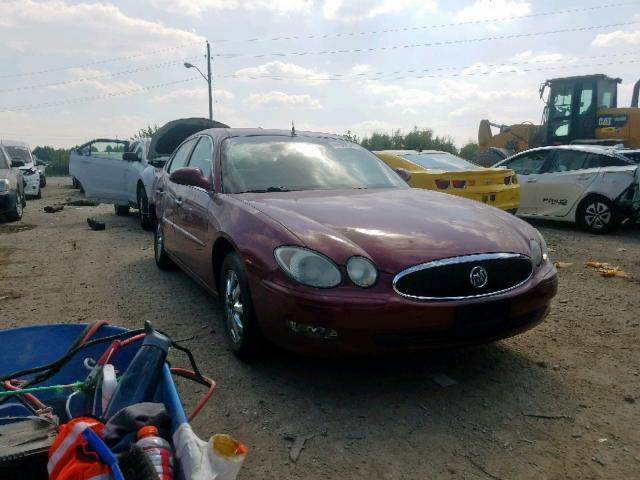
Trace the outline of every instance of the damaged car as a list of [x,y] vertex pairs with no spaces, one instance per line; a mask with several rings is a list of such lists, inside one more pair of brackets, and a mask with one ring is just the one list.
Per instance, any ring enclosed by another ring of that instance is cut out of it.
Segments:
[[19,168],[25,181],[24,192],[27,198],[32,198],[41,199],[41,179],[40,172],[36,165],[35,161],[28,144],[22,141],[6,140],[1,141],[7,155],[8,154],[11,162],[15,165],[20,165]]
[[625,219],[637,217],[640,210],[640,174],[638,164],[611,148],[598,146],[574,145],[565,145],[532,149],[513,156],[494,166],[511,168],[518,175],[521,188],[520,204],[517,212],[519,216],[577,223],[586,230],[593,233],[609,233]]
[[0,144],[0,216],[4,216],[8,221],[18,221],[22,219],[23,215],[23,210],[26,205],[26,201],[24,187],[24,179],[19,167],[25,164],[20,161],[11,161],[9,156],[3,146]]
[[160,128],[152,138],[139,138],[131,141],[112,139],[96,139],[86,143],[70,152],[69,171],[75,185],[82,190],[87,199],[102,203],[113,204],[116,215],[127,216],[131,208],[138,209],[141,228],[149,231],[155,223],[155,208],[153,200],[152,187],[157,168],[162,167],[175,148],[185,139],[197,131],[226,125],[203,118],[186,118],[172,121]]
[[212,129],[199,132],[182,142],[160,173],[156,185],[157,222],[154,238],[155,263],[162,270],[176,264],[207,290],[220,298],[228,341],[233,352],[242,359],[256,359],[269,342],[300,353],[326,355],[453,347],[497,340],[528,330],[545,319],[557,290],[557,272],[548,257],[545,241],[536,229],[511,214],[468,199],[428,190],[410,188],[391,167],[362,147],[339,136],[320,133],[257,129]]

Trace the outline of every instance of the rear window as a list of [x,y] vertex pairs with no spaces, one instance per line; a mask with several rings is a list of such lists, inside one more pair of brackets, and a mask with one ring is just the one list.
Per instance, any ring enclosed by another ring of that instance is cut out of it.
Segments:
[[446,152],[432,153],[422,153],[411,153],[403,154],[400,156],[427,169],[452,171],[471,170],[478,170],[482,168],[452,154]]

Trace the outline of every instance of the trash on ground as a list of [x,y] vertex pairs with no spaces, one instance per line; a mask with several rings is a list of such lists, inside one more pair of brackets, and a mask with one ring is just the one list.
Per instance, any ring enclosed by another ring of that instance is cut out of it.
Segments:
[[588,261],[584,263],[586,267],[594,269],[599,272],[601,276],[607,278],[614,277],[629,278],[630,276],[627,272],[623,271],[619,266],[615,266],[608,263],[602,262],[592,261]]
[[93,230],[96,231],[100,231],[105,230],[106,226],[105,223],[97,221],[97,220],[91,218],[87,218],[87,222],[89,227]]
[[432,376],[432,380],[439,385],[444,388],[455,385],[458,383],[457,381],[445,374],[439,374],[433,377]]
[[311,434],[309,435],[300,435],[293,438],[293,444],[291,447],[289,454],[291,461],[295,463],[298,459],[302,451],[305,447],[305,442],[315,437],[315,434]]
[[64,205],[58,204],[54,204],[56,205],[49,205],[44,207],[44,212],[49,213],[56,213],[61,211],[64,210]]
[[571,267],[573,264],[572,262],[568,262],[556,261],[555,263],[554,261],[554,266],[559,269]]

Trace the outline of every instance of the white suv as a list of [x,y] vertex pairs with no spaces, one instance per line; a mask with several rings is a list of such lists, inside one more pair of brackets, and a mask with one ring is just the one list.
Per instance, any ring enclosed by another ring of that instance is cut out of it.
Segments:
[[34,158],[29,147],[25,142],[9,140],[1,140],[0,142],[4,148],[5,152],[10,156],[10,160],[15,163],[22,164],[19,168],[23,176],[25,183],[25,196],[38,199],[41,198],[41,174],[35,163]]
[[632,161],[609,147],[574,145],[534,148],[498,162],[495,167],[506,167],[516,172],[521,188],[520,203],[517,214],[524,217],[540,217],[553,220],[576,222],[589,231],[596,233],[607,233],[617,226],[624,218],[636,217],[640,211],[640,176],[638,164]]

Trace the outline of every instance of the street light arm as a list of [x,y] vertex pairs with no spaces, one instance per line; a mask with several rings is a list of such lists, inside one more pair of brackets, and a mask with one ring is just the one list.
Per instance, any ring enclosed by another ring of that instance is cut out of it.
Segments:
[[205,81],[209,82],[208,78],[203,73],[197,66],[190,63],[184,63],[184,66],[187,68],[195,68]]

